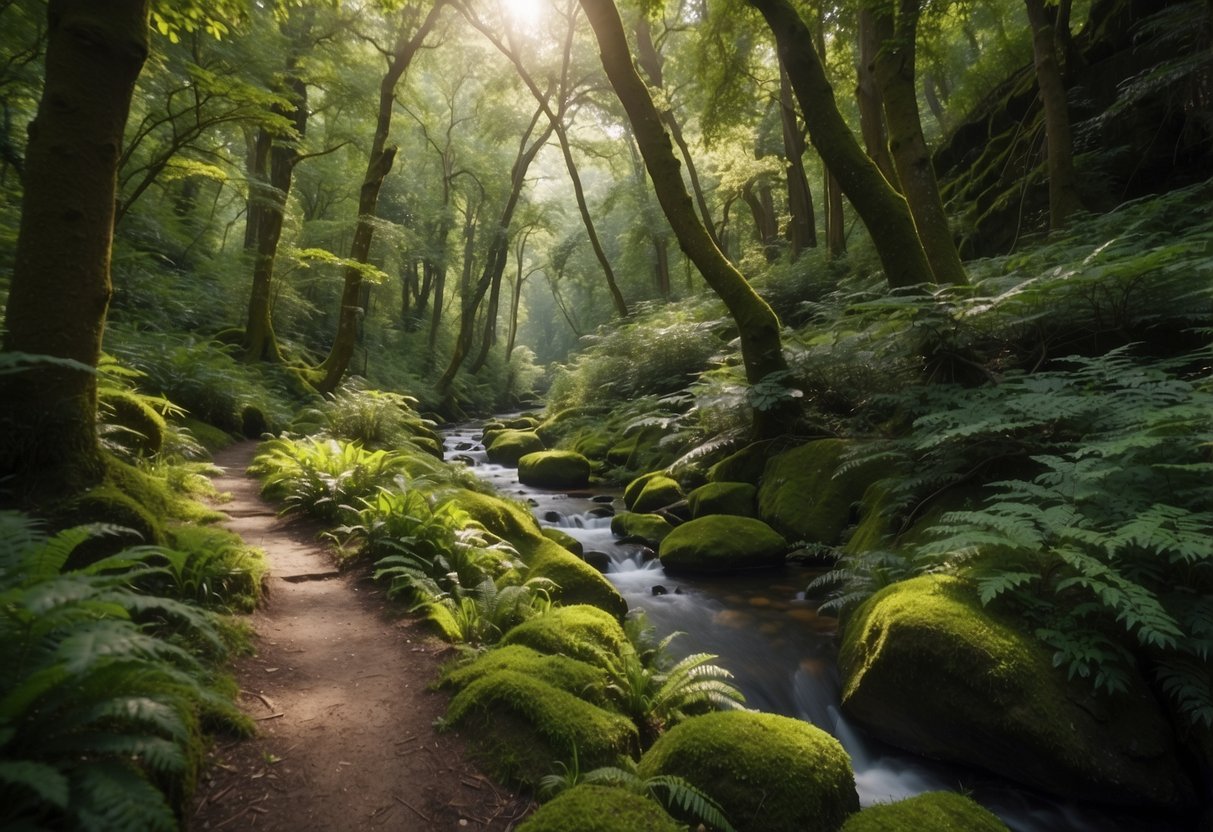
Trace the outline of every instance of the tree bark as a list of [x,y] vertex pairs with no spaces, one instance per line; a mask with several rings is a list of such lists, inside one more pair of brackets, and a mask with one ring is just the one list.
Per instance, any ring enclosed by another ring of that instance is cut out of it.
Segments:
[[780,58],[785,65],[808,125],[811,141],[868,228],[890,287],[903,287],[932,282],[932,273],[905,201],[892,187],[857,142],[838,109],[832,89],[816,51],[803,46],[812,43],[812,35],[788,0],[747,0],[763,14],[775,37]]
[[1084,208],[1077,188],[1077,178],[1073,163],[1073,148],[1066,93],[1057,56],[1054,28],[1045,11],[1043,0],[1024,0],[1032,32],[1035,70],[1045,118],[1049,183],[1050,229],[1057,230],[1066,226],[1071,215]]
[[846,252],[846,231],[844,221],[843,193],[837,178],[827,168],[825,172],[825,187],[827,194],[827,251],[830,257],[838,257]]
[[798,122],[792,90],[786,70],[780,65],[780,115],[786,162],[785,175],[788,197],[789,220],[786,235],[789,242],[791,259],[795,260],[805,248],[812,248],[817,246],[816,223],[812,195],[802,159],[806,149],[803,133]]
[[879,20],[869,5],[861,5],[858,17],[858,50],[856,95],[858,107],[861,136],[866,150],[890,184],[900,190],[900,185],[889,151],[883,104],[874,69],[882,43],[892,38],[891,19],[886,16]]
[[[728,309],[738,328],[747,381],[752,385],[781,383],[788,370],[781,345],[780,322],[773,311],[720,251],[695,212],[681,176],[669,135],[643,81],[636,73],[618,12],[612,0],[580,0],[597,38],[603,67],[629,119],[660,203],[681,246]],[[789,398],[781,406],[754,410],[754,429],[759,436],[773,436],[787,429],[793,400]]]
[[[437,21],[444,5],[444,0],[436,0],[410,38],[409,31],[422,7],[420,3],[412,4],[401,12],[401,24],[388,68],[380,84],[377,123],[365,176],[360,190],[359,215],[348,259],[363,264],[368,262],[379,193],[383,182],[392,167],[397,148],[386,146],[394,104],[396,87]],[[356,267],[345,268],[337,329],[330,352],[319,368],[321,376],[316,388],[324,395],[333,392],[341,382],[353,354],[363,309],[360,303],[362,274]]]
[[[920,0],[887,0],[873,12],[877,19],[877,31],[892,30],[893,37],[883,43],[876,56],[874,69],[880,88],[890,139],[889,145],[899,180],[936,283],[961,285],[968,281],[949,227],[922,127],[916,92],[915,75],[917,25],[920,11]],[[898,5],[894,18],[894,1]]]
[[100,481],[105,469],[96,434],[96,376],[89,371],[99,360],[107,310],[112,293],[110,262],[115,208],[117,167],[135,83],[148,53],[148,0],[115,0],[101,5],[92,0],[50,0],[44,89],[36,117],[30,126],[24,175],[25,193],[6,313],[5,351],[74,360],[84,367],[42,366],[5,376],[0,387],[0,475],[16,475],[0,486],[34,505],[43,497],[60,499]]

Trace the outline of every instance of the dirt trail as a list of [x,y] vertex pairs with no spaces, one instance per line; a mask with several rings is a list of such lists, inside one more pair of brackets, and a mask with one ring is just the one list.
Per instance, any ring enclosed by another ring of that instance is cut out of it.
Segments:
[[266,602],[252,617],[256,655],[236,662],[241,707],[258,722],[258,737],[248,741],[222,743],[214,750],[197,792],[188,826],[191,830],[418,830],[509,830],[528,803],[494,785],[469,763],[460,737],[435,732],[431,723],[444,712],[447,696],[427,689],[450,650],[413,621],[394,614],[379,590],[358,576],[337,573],[312,524],[279,519],[273,507],[259,497],[257,483],[243,474],[255,447],[246,441],[218,453],[214,461],[227,472],[214,483],[233,498],[222,507],[232,519],[225,525],[267,552],[271,567]]

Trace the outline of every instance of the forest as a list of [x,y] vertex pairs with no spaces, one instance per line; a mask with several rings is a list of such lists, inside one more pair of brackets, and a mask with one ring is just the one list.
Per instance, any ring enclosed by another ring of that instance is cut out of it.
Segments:
[[[673,830],[1213,831],[1213,2],[1203,0],[0,0],[0,827],[10,829],[472,828],[531,832]],[[329,607],[365,627],[381,652],[310,679],[294,646]],[[306,723],[301,697],[323,682],[369,734],[358,749],[329,710],[330,747]],[[359,708],[369,695],[393,701],[385,728]]]

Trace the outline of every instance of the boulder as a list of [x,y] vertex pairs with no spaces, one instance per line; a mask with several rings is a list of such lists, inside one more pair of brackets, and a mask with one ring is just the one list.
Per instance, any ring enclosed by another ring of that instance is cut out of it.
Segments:
[[1008,827],[996,816],[969,798],[953,792],[930,792],[892,803],[874,805],[850,817],[842,828],[842,832],[961,832],[1009,832]]
[[749,445],[728,456],[708,468],[707,475],[709,480],[716,482],[745,482],[757,484],[761,478],[766,464],[771,454],[770,443],[762,442]]
[[836,832],[859,805],[850,759],[837,740],[808,722],[777,715],[747,711],[722,711],[688,719],[666,732],[641,759],[638,773],[645,778],[661,775],[680,776],[715,800],[738,832]]
[[493,463],[505,466],[517,466],[521,458],[528,454],[544,450],[543,441],[532,431],[507,430],[495,434],[490,441],[486,432],[486,446],[488,460]]
[[568,451],[540,451],[522,456],[518,461],[518,478],[521,483],[538,488],[553,489],[570,489],[583,488],[588,485],[591,468],[589,460],[579,453]]
[[611,523],[611,530],[614,535],[623,538],[642,538],[649,546],[656,548],[660,543],[675,527],[664,517],[654,514],[642,514],[631,512],[623,512],[613,517]]
[[461,689],[484,677],[503,670],[511,670],[537,679],[600,706],[607,704],[606,688],[607,678],[605,670],[589,663],[561,655],[546,654],[521,644],[498,647],[478,655],[470,662],[446,669],[441,678],[440,685]]
[[545,526],[540,528],[543,536],[557,543],[567,550],[581,558],[584,553],[584,548],[582,542],[558,528],[549,526]]
[[684,497],[682,490],[674,479],[664,475],[658,475],[647,480],[631,504],[630,510],[639,513],[649,513],[681,501]]
[[712,515],[692,520],[674,529],[663,540],[657,553],[668,574],[718,574],[778,566],[783,564],[788,546],[786,540],[769,526],[757,519],[724,515]]
[[535,539],[529,539],[517,545],[518,549],[529,569],[529,576],[549,578],[557,587],[552,594],[553,599],[567,605],[589,604],[620,620],[627,612],[627,603],[613,584],[596,568],[557,543],[540,535]]
[[687,498],[692,517],[696,518],[714,514],[720,514],[751,517],[755,515],[757,489],[753,484],[742,482],[712,482],[699,487],[688,494]]
[[542,806],[518,827],[519,832],[634,832],[678,832],[685,827],[672,819],[657,802],[625,789],[591,784],[581,784],[566,791]]
[[555,606],[546,612],[510,629],[499,642],[503,646],[519,644],[545,654],[566,656],[601,667],[625,649],[627,637],[618,620],[602,610],[588,605]]
[[1088,680],[1069,681],[1053,664],[1049,651],[1010,621],[981,606],[973,589],[957,578],[929,574],[884,588],[859,607],[848,620],[838,659],[843,682],[842,705],[848,715],[880,739],[919,754],[984,769],[1044,791],[1071,799],[1181,809],[1192,802],[1192,788],[1177,759],[1171,731],[1142,680],[1136,679],[1127,692],[1113,696],[1095,696]]
[[853,507],[861,501],[867,488],[877,477],[876,467],[872,465],[857,466],[839,474],[847,442],[839,439],[822,439],[797,447],[771,458],[766,464],[758,492],[758,513],[761,518],[790,539],[833,546],[840,543],[843,531],[852,523]]

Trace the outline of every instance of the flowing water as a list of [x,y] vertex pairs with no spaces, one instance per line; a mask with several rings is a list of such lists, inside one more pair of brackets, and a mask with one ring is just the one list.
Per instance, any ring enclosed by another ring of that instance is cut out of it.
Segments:
[[519,484],[516,469],[488,463],[477,425],[460,425],[445,431],[447,459],[463,461],[505,496],[527,501],[541,524],[558,527],[581,542],[586,552],[603,552],[609,559],[608,576],[632,609],[644,609],[658,636],[680,631],[670,650],[676,658],[698,651],[718,655],[716,663],[732,672],[749,708],[804,719],[836,736],[851,756],[862,806],[889,802],[933,790],[962,790],[994,812],[1015,832],[1177,832],[1183,828],[1152,816],[1135,816],[1088,805],[1064,803],[990,776],[910,755],[868,739],[841,714],[836,655],[836,620],[816,613],[820,598],[806,597],[805,587],[818,572],[793,564],[776,573],[714,579],[668,578],[653,555],[637,544],[620,544],[609,530],[611,515],[624,509],[620,489],[601,488],[575,493],[547,491]]

